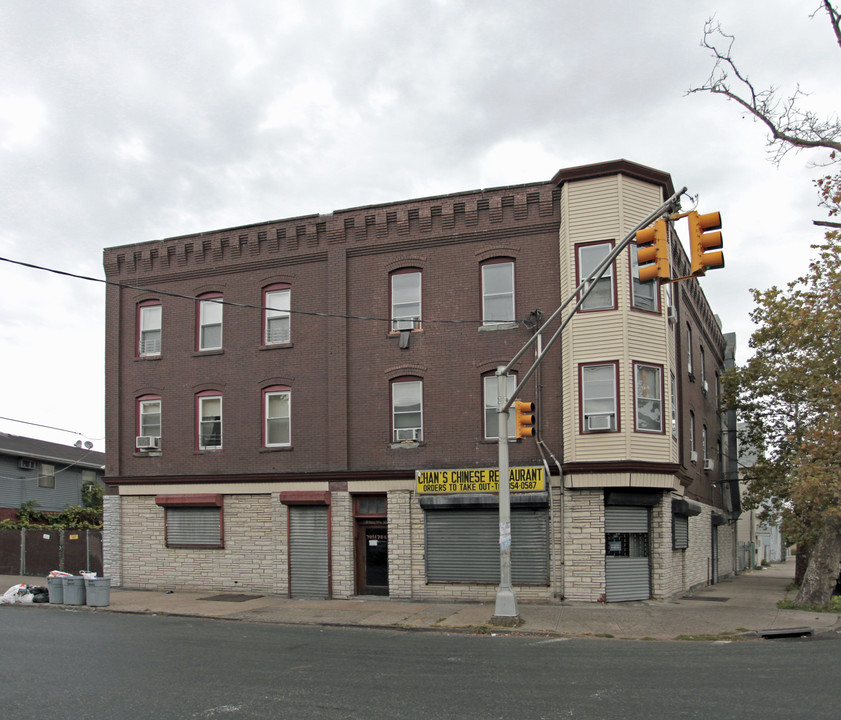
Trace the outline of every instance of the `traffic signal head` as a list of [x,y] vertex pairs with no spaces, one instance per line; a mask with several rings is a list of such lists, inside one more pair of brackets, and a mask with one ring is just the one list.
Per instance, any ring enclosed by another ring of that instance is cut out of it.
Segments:
[[636,232],[637,260],[640,282],[646,282],[659,278],[663,280],[670,280],[668,227],[665,219],[659,219],[650,227]]
[[516,425],[515,435],[517,439],[535,436],[535,418],[534,414],[535,406],[533,402],[516,401],[514,404]]
[[703,214],[693,211],[688,214],[691,257],[691,271],[693,276],[704,275],[707,269],[725,267],[723,252],[718,249],[723,247],[722,232],[717,232],[721,227],[721,217],[719,212]]

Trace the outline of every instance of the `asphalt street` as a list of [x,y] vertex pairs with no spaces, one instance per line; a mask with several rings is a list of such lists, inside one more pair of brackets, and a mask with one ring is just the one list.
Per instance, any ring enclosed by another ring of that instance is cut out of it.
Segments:
[[0,611],[5,661],[0,672],[3,717],[18,720],[53,718],[406,718],[622,718],[742,718],[756,715],[764,720],[837,718],[841,697],[837,669],[840,645],[832,634],[807,639],[764,641],[656,642],[455,633],[285,625],[121,613],[37,612],[12,606]]

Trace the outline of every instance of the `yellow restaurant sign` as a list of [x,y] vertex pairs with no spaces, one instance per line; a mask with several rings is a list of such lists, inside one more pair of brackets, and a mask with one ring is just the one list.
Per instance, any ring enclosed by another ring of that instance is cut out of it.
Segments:
[[[478,469],[416,470],[416,491],[420,494],[447,493],[499,492],[499,472],[498,468]],[[544,491],[545,487],[543,467],[514,467],[509,469],[510,489],[513,492]]]

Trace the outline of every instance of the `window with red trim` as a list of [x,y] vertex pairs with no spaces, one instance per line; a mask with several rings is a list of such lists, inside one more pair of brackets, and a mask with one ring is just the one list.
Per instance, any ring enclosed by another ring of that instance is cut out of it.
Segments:
[[264,401],[263,405],[264,425],[263,429],[264,447],[286,447],[291,445],[291,389],[285,386],[274,386],[263,390]]
[[287,284],[275,284],[265,288],[263,292],[264,345],[287,344],[291,342],[291,320],[290,316],[291,302],[291,287]]
[[197,351],[217,350],[222,348],[223,307],[221,303],[222,293],[208,293],[200,297],[197,302]]
[[198,394],[196,399],[197,415],[197,445],[199,450],[218,450],[222,448],[222,396],[215,391],[206,391]]
[[141,303],[137,306],[137,355],[141,357],[156,356],[161,354],[162,323],[162,306],[159,300],[149,300]]

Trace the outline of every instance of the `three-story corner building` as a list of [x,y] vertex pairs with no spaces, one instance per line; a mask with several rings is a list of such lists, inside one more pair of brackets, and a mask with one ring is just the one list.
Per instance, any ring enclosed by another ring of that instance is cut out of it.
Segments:
[[[396,598],[493,600],[499,579],[497,367],[507,363],[618,241],[674,191],[668,174],[625,161],[562,170],[550,181],[335,211],[106,249],[104,259],[107,278],[107,429],[105,567],[115,585],[248,590],[300,597],[345,597],[384,593]],[[635,253],[624,251],[590,294],[519,396],[537,405],[537,438],[510,442],[512,577],[520,599],[620,600],[669,597],[733,572],[735,505],[724,482],[727,437],[718,406],[718,376],[729,350],[696,280],[664,286],[636,282]],[[688,275],[688,262],[677,238],[672,238],[676,275]],[[534,360],[528,352],[511,373],[511,389]]]

